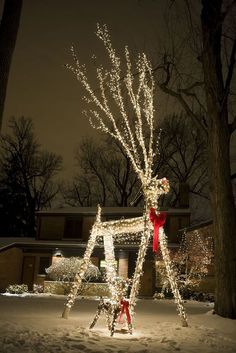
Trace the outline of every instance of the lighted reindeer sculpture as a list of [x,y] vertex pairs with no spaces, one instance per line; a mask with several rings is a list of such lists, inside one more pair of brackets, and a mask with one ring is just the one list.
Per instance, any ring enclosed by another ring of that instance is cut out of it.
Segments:
[[[75,66],[67,66],[75,75],[84,88],[87,94],[85,99],[92,108],[85,112],[93,128],[100,130],[118,141],[129,158],[135,171],[140,179],[144,202],[144,209],[143,216],[131,219],[102,222],[100,215],[102,210],[98,209],[98,213],[90,235],[81,268],[75,278],[75,282],[69,295],[62,316],[66,319],[74,302],[98,237],[104,237],[105,258],[107,263],[107,278],[113,301],[117,307],[122,299],[116,285],[113,280],[116,276],[113,260],[114,256],[114,250],[112,237],[124,234],[141,232],[140,245],[128,303],[132,321],[146,253],[154,225],[154,246],[156,251],[159,242],[169,281],[183,326],[187,326],[187,318],[172,267],[163,226],[165,219],[165,215],[158,212],[158,199],[160,195],[169,191],[169,184],[166,178],[158,179],[153,174],[153,163],[156,147],[154,143],[154,91],[155,87],[151,65],[144,53],[139,55],[135,64],[136,74],[132,72],[133,68],[130,58],[129,50],[125,46],[125,58],[126,72],[122,74],[121,61],[112,45],[107,27],[98,25],[96,35],[103,43],[110,59],[110,67],[108,71],[102,67],[97,67],[97,77],[99,85],[99,93],[95,94],[87,78],[84,65],[80,64],[73,47],[72,52]],[[127,114],[132,107],[132,118]],[[112,331],[114,333],[114,324]]]

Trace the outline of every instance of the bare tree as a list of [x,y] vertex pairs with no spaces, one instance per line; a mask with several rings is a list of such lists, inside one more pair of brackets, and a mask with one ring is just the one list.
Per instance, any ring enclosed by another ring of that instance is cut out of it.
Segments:
[[[140,184],[138,179],[132,168],[130,161],[120,146],[110,138],[103,139],[98,142],[91,138],[87,138],[81,143],[76,152],[75,158],[79,168],[79,173],[69,185],[64,189],[64,196],[66,203],[72,206],[95,206],[99,203],[103,206],[135,206],[139,204],[143,201],[143,196],[140,190]],[[189,188],[189,192],[206,198],[208,197],[208,187],[206,160],[206,142],[202,133],[198,126],[193,127],[188,118],[182,115],[169,115],[160,123],[161,133],[157,130],[158,148],[154,162],[154,174],[167,177],[170,181],[170,192],[160,199],[160,204],[174,207],[179,205],[180,198],[180,184],[188,184]]]
[[[213,3],[210,3],[204,0],[202,3],[201,21],[202,25],[202,42],[203,46],[202,59],[208,119],[209,155],[210,184],[212,192],[211,198],[213,213],[213,225],[215,237],[215,250],[216,290],[216,298],[215,309],[218,314],[225,317],[236,318],[236,268],[235,264],[236,244],[236,212],[232,190],[229,148],[231,134],[236,130],[236,116],[230,124],[228,110],[228,100],[236,59],[236,30],[234,33],[232,39],[231,51],[227,74],[225,80],[222,68],[221,53],[222,23],[228,15],[229,8],[223,9],[223,4],[222,0],[218,0]],[[236,1],[232,1],[231,5],[236,5]]]
[[40,146],[37,141],[34,134],[32,120],[28,118],[21,117],[18,120],[14,118],[9,122],[10,133],[1,136],[0,145],[1,149],[0,166],[0,182],[2,188],[8,190],[12,198],[20,198],[24,209],[20,209],[21,215],[21,221],[26,223],[26,232],[32,236],[35,232],[35,211],[39,210],[45,207],[49,207],[51,202],[59,190],[59,186],[52,181],[61,168],[62,158],[56,154],[40,150]]
[[[186,22],[189,29],[181,32],[186,33],[185,38],[178,42],[179,46],[172,46],[171,51],[165,51],[160,64],[156,65],[156,72],[160,72],[158,84],[162,91],[177,100],[189,116],[198,123],[207,138],[209,181],[215,240],[215,270],[216,278],[215,309],[217,314],[225,317],[236,318],[236,268],[235,264],[236,242],[236,213],[232,189],[230,163],[230,139],[236,128],[236,117],[231,113],[235,110],[231,107],[232,99],[231,95],[235,76],[236,36],[235,20],[236,6],[236,0],[227,1],[221,0],[212,1],[202,0],[198,13],[193,12],[196,2],[185,0]],[[175,1],[171,1],[172,9],[174,8]],[[184,70],[188,67],[188,73]]]
[[11,63],[16,41],[19,25],[20,19],[23,0],[5,0],[4,4],[3,13],[0,25],[0,130],[1,130],[3,114],[7,88],[8,79]]
[[73,205],[78,204],[81,206],[95,206],[99,203],[103,206],[129,206],[134,200],[140,186],[137,176],[133,171],[130,160],[119,145],[111,139],[107,138],[99,141],[99,143],[91,138],[85,138],[77,149],[75,157],[80,171],[64,194],[66,201]]
[[72,182],[68,182],[67,184],[64,183],[61,190],[65,203],[73,207],[79,206],[84,207],[90,207],[96,204],[100,204],[99,198],[98,198],[96,193],[97,189],[96,180],[94,184],[93,183],[93,179],[92,177],[85,174],[79,174],[74,177]]
[[161,176],[166,176],[170,181],[170,192],[163,197],[163,202],[168,205],[174,207],[178,206],[180,202],[180,184],[188,184],[189,192],[200,197],[208,198],[208,184],[206,156],[206,139],[198,125],[194,125],[186,115],[182,114],[174,114],[166,117],[160,125],[161,129],[161,133],[158,146],[158,157],[155,164],[155,173]]

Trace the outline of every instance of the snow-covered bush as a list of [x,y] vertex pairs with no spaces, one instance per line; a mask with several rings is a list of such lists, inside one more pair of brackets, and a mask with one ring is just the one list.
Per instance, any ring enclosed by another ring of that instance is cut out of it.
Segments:
[[[78,273],[82,263],[83,259],[78,257],[71,257],[69,258],[63,258],[59,259],[48,268],[46,270],[47,276],[48,274],[49,279],[56,281],[68,281],[70,282],[74,280],[76,274]],[[89,281],[96,279],[100,276],[100,273],[98,268],[90,262],[87,270],[84,277],[84,280]]]
[[12,284],[14,285],[10,285],[6,288],[6,292],[8,293],[15,294],[20,294],[28,292],[28,286],[25,284]]
[[43,285],[39,284],[34,284],[33,287],[33,292],[37,294],[39,293],[43,293],[44,290]]
[[214,299],[214,294],[212,293],[196,292],[192,292],[190,298],[190,299],[198,301],[207,302],[214,302],[215,298]]

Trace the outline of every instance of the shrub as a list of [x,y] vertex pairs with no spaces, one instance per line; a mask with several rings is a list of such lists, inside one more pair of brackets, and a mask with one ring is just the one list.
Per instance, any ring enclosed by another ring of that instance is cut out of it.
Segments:
[[[70,281],[68,282],[74,281],[75,275],[79,272],[83,259],[78,257],[73,257],[69,258],[62,258],[57,261],[48,268],[46,270],[47,276],[48,274],[49,279],[57,281]],[[87,270],[85,274],[84,279],[87,281],[93,281],[100,276],[100,273],[97,267],[90,262]]]
[[9,285],[6,290],[7,293],[16,294],[20,294],[28,292],[28,286],[25,284],[12,284],[14,285]]
[[33,287],[33,292],[37,294],[39,293],[43,293],[44,290],[43,285],[39,284],[34,284]]

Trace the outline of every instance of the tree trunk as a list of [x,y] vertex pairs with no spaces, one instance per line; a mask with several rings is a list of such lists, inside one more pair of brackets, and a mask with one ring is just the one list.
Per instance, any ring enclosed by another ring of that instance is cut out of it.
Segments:
[[[232,187],[230,177],[229,140],[225,135],[228,132],[222,127],[222,123],[212,125],[212,131],[209,135],[209,146],[211,158],[210,163],[210,173],[211,199],[213,214],[213,224],[215,244],[215,273],[216,283],[215,296],[216,294],[215,309],[216,313],[224,317],[236,318],[236,230],[235,209],[232,191]],[[215,115],[219,120],[220,116],[217,111]]]
[[216,285],[215,294],[216,298],[215,305],[215,312],[223,317],[236,318],[236,213],[233,196],[231,180],[229,147],[230,141],[230,132],[228,124],[228,113],[227,104],[228,92],[225,91],[222,72],[221,53],[221,47],[222,25],[221,14],[222,0],[218,0],[212,1],[202,0],[202,12],[201,16],[202,26],[203,52],[203,66],[205,85],[206,99],[208,118],[208,137],[209,159],[209,173],[214,235],[215,245],[215,271]]
[[3,114],[7,88],[8,79],[12,57],[15,46],[19,25],[21,12],[23,0],[5,0],[2,18],[0,26],[0,130],[1,130]]

